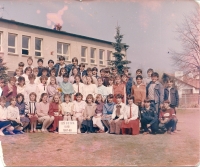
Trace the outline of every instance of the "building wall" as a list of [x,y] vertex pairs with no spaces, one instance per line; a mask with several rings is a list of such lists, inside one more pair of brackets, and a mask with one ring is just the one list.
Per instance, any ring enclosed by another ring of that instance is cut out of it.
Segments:
[[[56,33],[44,30],[29,27],[25,26],[17,25],[0,21],[1,43],[1,48],[0,55],[4,55],[4,61],[7,62],[7,66],[9,67],[9,71],[13,71],[18,67],[18,63],[22,61],[26,64],[27,57],[32,57],[34,61],[34,66],[37,66],[37,62],[38,58],[43,58],[44,60],[44,65],[47,65],[47,61],[50,59],[54,60],[54,62],[57,62],[57,42],[61,42],[70,44],[69,59],[66,63],[71,63],[71,59],[74,57],[77,57],[80,64],[81,56],[81,46],[86,46],[87,48],[87,61],[86,66],[93,67],[95,66],[100,69],[106,67],[107,65],[107,51],[111,51],[114,52],[114,47],[110,44],[105,43],[83,38],[66,35]],[[8,33],[12,33],[17,34],[17,40],[16,44],[17,52],[16,54],[8,53]],[[22,55],[22,35],[30,36],[30,54],[29,56],[25,55]],[[42,56],[35,56],[35,38],[42,38]],[[91,47],[96,48],[96,52],[95,59],[96,57],[96,62],[95,64],[91,64],[89,60],[90,54],[90,49]],[[104,53],[104,65],[99,65],[99,49],[101,49],[105,50]],[[53,55],[50,54],[53,53]]]

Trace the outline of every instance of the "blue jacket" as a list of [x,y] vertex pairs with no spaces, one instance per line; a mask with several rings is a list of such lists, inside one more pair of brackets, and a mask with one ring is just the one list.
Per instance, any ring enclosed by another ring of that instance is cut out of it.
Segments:
[[[164,88],[162,84],[158,81],[156,81],[156,83],[154,84],[156,84],[154,88],[154,97],[155,103],[157,103],[162,104],[164,100]],[[150,86],[151,83],[152,85],[152,81],[147,85],[146,90],[146,97],[148,97],[148,93],[149,91],[148,90]]]
[[[81,78],[82,77],[87,75],[87,71],[85,69],[82,73],[82,74]],[[78,74],[81,75],[81,74],[80,70]]]
[[[178,107],[179,103],[179,95],[177,89],[173,88],[171,88],[170,91],[170,97],[171,101],[170,99],[171,103],[169,104],[176,106],[174,107]],[[165,88],[164,93],[164,100],[168,100],[169,95],[169,91],[168,88]]]
[[141,119],[145,119],[151,122],[149,124],[151,125],[157,121],[158,121],[158,115],[157,115],[154,107],[150,107],[150,109],[148,110],[144,107],[141,112]]
[[133,83],[133,79],[134,78],[130,77],[127,82],[126,85],[126,93],[127,95],[131,95],[131,92]]
[[[59,73],[60,65],[61,64],[57,63],[54,65],[54,67],[56,70],[56,75],[57,77]],[[65,65],[65,69],[67,73],[69,72],[68,69],[67,65]]]

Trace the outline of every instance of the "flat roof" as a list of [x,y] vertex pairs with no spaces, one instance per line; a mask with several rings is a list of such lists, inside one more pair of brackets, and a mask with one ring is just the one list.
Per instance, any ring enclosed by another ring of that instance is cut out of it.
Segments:
[[[49,31],[49,32],[61,34],[66,35],[77,37],[85,39],[92,40],[99,42],[105,43],[107,44],[111,44],[111,46],[113,42],[108,41],[95,38],[85,36],[71,33],[69,33],[65,31],[59,31],[52,29],[38,26],[25,23],[14,21],[16,20],[9,20],[1,18],[0,17],[0,21],[8,23],[17,25],[24,26],[32,28],[41,29],[39,30]],[[130,47],[124,43],[123,43],[126,48]]]

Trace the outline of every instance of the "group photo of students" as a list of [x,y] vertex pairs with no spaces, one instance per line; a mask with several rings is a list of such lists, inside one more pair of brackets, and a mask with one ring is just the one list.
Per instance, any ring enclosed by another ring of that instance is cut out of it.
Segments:
[[134,77],[130,76],[129,69],[125,67],[122,75],[119,75],[117,68],[113,67],[108,67],[100,69],[95,67],[91,68],[86,68],[84,63],[79,64],[77,58],[73,58],[71,64],[65,64],[65,57],[60,56],[58,64],[52,60],[48,60],[48,64],[43,64],[43,59],[38,59],[37,63],[38,67],[33,67],[33,60],[31,57],[27,58],[27,63],[19,62],[18,67],[15,71],[14,76],[9,77],[8,83],[1,79],[0,82],[0,136],[28,133],[34,133],[41,132],[46,133],[50,132],[54,133],[58,133],[59,121],[77,121],[77,133],[96,133],[123,134],[137,135],[141,133],[145,135],[162,133],[173,134],[178,133],[176,128],[178,120],[176,114],[177,108],[179,104],[179,98],[177,89],[175,88],[173,79],[168,80],[165,87],[159,80],[159,74],[151,68],[145,70],[147,77],[143,77],[143,70],[137,69]]

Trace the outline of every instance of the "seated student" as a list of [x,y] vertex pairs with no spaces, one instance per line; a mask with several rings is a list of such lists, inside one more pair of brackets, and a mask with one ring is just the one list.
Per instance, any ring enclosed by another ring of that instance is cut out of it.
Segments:
[[[84,92],[83,94],[84,90],[84,85],[85,84],[81,83],[81,76],[80,75],[76,75],[75,78],[75,83],[73,84],[74,94],[79,93],[81,93],[83,96]],[[84,96],[83,99],[85,99]]]
[[113,88],[114,78],[113,77],[109,77],[109,85],[107,87],[107,93],[109,94],[113,94]]
[[79,69],[75,67],[73,67],[71,74],[71,76],[69,78],[69,82],[73,84],[75,83],[75,76],[78,75],[78,71]]
[[13,133],[14,127],[11,126],[11,121],[7,120],[7,108],[5,106],[6,102],[6,98],[2,96],[0,98],[0,136],[4,136],[4,133],[3,132],[5,128],[10,134],[15,134]]
[[60,87],[62,91],[61,95],[61,99],[62,103],[64,99],[64,94],[69,94],[73,97],[71,98],[74,99],[73,93],[74,95],[74,90],[72,84],[68,82],[69,76],[66,72],[63,76],[63,82],[60,83]]
[[6,106],[7,108],[10,104],[10,101],[12,97],[16,97],[17,93],[17,87],[15,86],[16,80],[17,79],[13,76],[14,77],[10,77],[7,85],[5,87],[4,85],[3,92],[3,96],[6,97]]
[[87,75],[87,71],[85,69],[85,64],[83,63],[82,62],[79,66],[80,70],[79,69],[79,74],[81,77],[82,80],[82,77]]
[[38,67],[38,77],[42,76],[42,69],[44,68],[43,63],[43,59],[38,59],[37,63],[38,65],[37,69]]
[[126,132],[126,129],[129,129],[129,134],[135,135],[139,134],[139,130],[140,130],[139,126],[139,122],[138,115],[139,114],[138,109],[139,111],[138,106],[133,103],[134,101],[134,96],[130,96],[126,99],[128,100],[128,105],[126,105],[126,110],[124,114],[124,120],[121,125],[122,133],[123,134],[127,133]]
[[30,133],[36,132],[37,121],[38,119],[36,104],[37,102],[36,103],[37,96],[35,92],[31,92],[29,95],[29,101],[26,105],[25,111],[28,118],[29,118],[31,127]]
[[18,79],[17,90],[17,94],[21,93],[22,94],[25,96],[25,91],[26,87],[25,82],[25,78],[20,76]]
[[165,101],[164,102],[164,103],[159,115],[159,120],[160,122],[159,127],[163,127],[163,126],[167,129],[167,133],[170,134],[172,134],[172,130],[173,130],[176,124],[177,119],[173,108],[170,108],[169,104],[171,103],[167,100]]
[[93,122],[92,120],[94,115],[96,115],[95,110],[96,112],[97,105],[93,102],[94,100],[94,96],[93,98],[92,94],[88,94],[90,95],[87,95],[86,100],[86,104],[87,102],[84,113],[83,114],[83,118],[82,127],[85,127],[86,132],[84,133],[92,133],[94,132],[93,127]]
[[98,74],[98,68],[97,67],[93,67],[92,70],[92,76],[95,76],[93,77],[98,78],[99,77]]
[[29,100],[29,96],[31,92],[35,92],[36,94],[37,84],[33,81],[35,81],[35,75],[33,74],[31,74],[28,76],[29,80],[29,84],[26,85],[25,90],[25,101],[27,104]]
[[112,115],[115,103],[113,101],[113,95],[111,94],[110,93],[107,97],[107,103],[104,104],[103,111],[103,115],[101,119],[103,123],[107,129],[107,132],[105,133],[109,133],[110,131],[110,126],[109,122],[112,118]]
[[29,82],[28,76],[32,73],[32,69],[30,67],[26,67],[28,68],[25,68],[24,74],[21,76],[25,78],[25,84],[27,85]]
[[122,102],[123,96],[122,94],[117,94],[116,96],[117,102],[115,106],[114,107],[112,115],[112,118],[109,123],[110,123],[110,133],[112,134],[116,133],[114,134],[120,134],[120,130],[121,126],[122,123],[124,118],[124,114],[126,111],[126,104]]
[[56,84],[56,80],[55,76],[53,77],[52,75],[50,78],[50,82],[48,86],[47,87],[48,101],[51,102],[53,98],[53,97],[56,93],[60,95],[59,89],[60,87]]
[[21,121],[20,120],[19,110],[17,106],[16,105],[16,99],[15,97],[11,97],[10,100],[10,106],[7,107],[7,119],[11,121],[11,126],[13,126],[15,130],[17,130],[21,132],[23,134],[24,132],[22,131],[23,127],[23,125]]
[[71,98],[72,97],[68,94],[64,94],[64,101],[65,102],[61,103],[61,107],[62,115],[64,116],[63,119],[65,121],[71,121],[72,119],[74,104],[73,102],[70,102]]
[[40,98],[42,93],[47,93],[47,78],[48,80],[47,76],[41,76],[40,79],[41,83],[37,85],[36,91],[37,97],[37,101],[39,101],[39,97]]
[[18,84],[18,79],[22,74],[22,70],[18,68],[18,69],[15,70],[16,75],[14,75],[17,81],[16,84]]
[[86,77],[88,76],[92,78],[94,84],[98,85],[98,83],[96,77],[92,76],[92,69],[91,68],[87,68],[87,76],[83,76],[82,79],[83,83],[86,84],[87,84],[87,80]]
[[56,78],[57,85],[59,85],[60,87],[60,85],[63,81],[63,75],[66,74],[66,69],[65,68],[61,68],[59,72],[59,74]]
[[97,94],[96,98],[96,102],[97,106],[95,112],[95,114],[92,119],[94,128],[96,125],[99,129],[100,130],[96,132],[98,133],[104,133],[105,131],[104,132],[104,127],[102,123],[101,118],[103,114],[103,105],[104,107],[103,99],[101,94]]
[[77,130],[78,128],[78,133],[81,133],[80,128],[81,130],[81,126],[83,119],[83,114],[85,110],[86,102],[82,100],[83,96],[81,93],[78,93],[75,95],[76,99],[77,100],[73,101],[74,105],[73,112],[73,121],[77,121],[77,126],[78,124]]
[[105,68],[104,72],[105,70],[105,75],[103,79],[103,84],[106,88],[109,84],[109,78],[111,77],[110,74],[110,69],[109,68]]
[[72,74],[72,70],[73,68],[77,68],[79,72],[78,58],[74,57],[73,59],[72,57],[72,64],[68,64],[67,66],[68,74],[71,75]]
[[62,67],[63,68],[65,69],[65,73],[68,73],[68,69],[66,64],[65,63],[65,57],[64,56],[60,56],[59,59],[59,63],[56,63],[54,66],[54,67],[56,70],[56,77],[57,77]]
[[144,82],[147,86],[151,81],[152,79],[151,78],[151,74],[154,72],[153,69],[149,68],[147,71],[147,76],[148,77],[144,78]]
[[25,108],[24,95],[20,93],[18,95],[17,93],[16,100],[16,106],[18,107],[19,111],[20,118],[20,122],[22,122],[23,127],[23,131],[29,124],[30,120],[29,120],[27,116],[26,118]]
[[37,103],[36,108],[38,117],[38,121],[39,123],[43,123],[41,131],[44,132],[48,132],[47,128],[51,125],[54,120],[54,116],[51,116],[48,114],[49,110],[48,96],[47,93],[42,93],[41,96],[39,103]]
[[[145,99],[144,102],[144,107],[141,112],[141,129],[145,130],[144,131],[143,135],[149,134],[149,132],[152,132],[152,134],[156,134],[156,133],[158,129],[158,117],[155,111],[155,108],[150,105],[150,101],[149,99]],[[151,131],[149,130],[150,128],[151,130]]]
[[59,94],[55,94],[53,97],[52,101],[49,106],[49,113],[48,111],[49,116],[54,117],[54,120],[52,126],[50,130],[51,132],[56,133],[58,132],[58,129],[59,121],[62,121],[63,120],[62,113],[60,105],[60,99]]
[[97,92],[97,93],[102,95],[103,101],[105,101],[108,94],[107,89],[103,84],[103,78],[100,77],[96,80],[98,81]]

